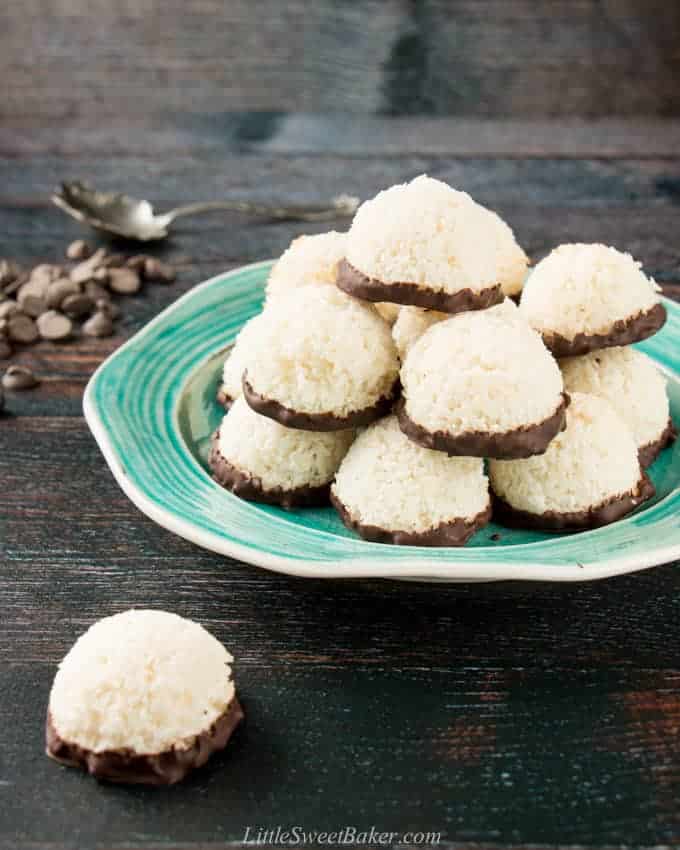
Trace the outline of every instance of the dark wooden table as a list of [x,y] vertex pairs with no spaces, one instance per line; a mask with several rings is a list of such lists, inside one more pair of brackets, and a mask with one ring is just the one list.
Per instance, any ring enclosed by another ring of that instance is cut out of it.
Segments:
[[[36,391],[9,396],[0,424],[0,850],[91,848],[223,848],[263,837],[257,831],[297,827],[309,833],[342,829],[395,834],[389,844],[415,845],[414,832],[441,834],[441,844],[468,848],[651,846],[680,844],[680,569],[674,564],[597,584],[456,586],[357,581],[327,583],[277,576],[200,550],[156,526],[137,511],[116,486],[81,416],[81,392],[94,369],[111,351],[179,294],[218,271],[279,254],[303,228],[221,214],[187,221],[158,253],[179,268],[178,282],[126,299],[116,338],[39,346],[16,355],[43,379]],[[387,185],[427,172],[469,192],[507,217],[526,250],[537,259],[562,240],[598,240],[631,251],[674,297],[680,296],[680,6],[670,0],[483,0],[164,0],[40,0],[2,3],[0,21],[0,255],[28,264],[61,259],[65,245],[82,232],[47,201],[58,180],[79,177],[151,198],[160,208],[194,200],[230,198],[319,200],[344,191],[367,197]],[[231,649],[247,720],[225,752],[180,786],[160,791],[107,786],[48,761],[43,752],[43,719],[55,666],[79,634],[97,618],[135,605],[165,608],[200,621]]]
[[[601,583],[574,585],[433,586],[374,581],[310,582],[272,574],[204,552],[159,528],[137,511],[115,484],[81,416],[82,389],[97,363],[182,291],[220,270],[280,253],[301,226],[256,222],[222,214],[187,222],[161,253],[177,264],[181,275],[172,287],[153,286],[125,301],[125,318],[116,339],[39,346],[16,356],[41,374],[37,390],[8,397],[10,415],[0,418],[0,847],[223,847],[261,829],[298,826],[310,831],[352,827],[390,832],[440,832],[443,840],[471,846],[668,844],[680,839],[680,568],[670,565]],[[599,240],[632,251],[673,296],[680,291],[680,123],[653,121],[517,121],[296,117],[237,116],[206,127],[122,128],[55,133],[7,128],[0,134],[0,253],[28,263],[58,259],[79,228],[47,203],[48,191],[63,176],[88,176],[105,186],[127,187],[166,206],[198,198],[238,197],[316,199],[344,190],[366,197],[387,184],[426,172],[459,186],[506,215],[529,254],[538,258],[561,240]],[[110,787],[48,761],[43,754],[43,717],[55,666],[77,635],[98,617],[133,606],[164,607],[202,622],[231,648],[248,721],[225,753],[182,785],[165,791]]]

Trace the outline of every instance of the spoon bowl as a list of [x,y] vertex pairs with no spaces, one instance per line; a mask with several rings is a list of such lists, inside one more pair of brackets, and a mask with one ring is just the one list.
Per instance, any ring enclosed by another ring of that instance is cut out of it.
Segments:
[[327,205],[269,205],[244,201],[217,201],[185,205],[161,214],[156,213],[150,202],[120,193],[99,191],[79,181],[62,183],[52,196],[53,203],[73,218],[100,231],[124,238],[143,242],[163,239],[168,236],[170,224],[178,217],[217,210],[228,210],[278,220],[319,221],[330,220],[353,215],[359,204],[358,198],[347,195],[337,196]]

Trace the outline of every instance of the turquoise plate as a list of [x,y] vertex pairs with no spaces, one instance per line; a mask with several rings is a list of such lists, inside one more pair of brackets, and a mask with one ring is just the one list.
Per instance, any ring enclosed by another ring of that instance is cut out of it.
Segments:
[[[332,578],[366,576],[455,582],[517,579],[567,581],[602,578],[665,563],[680,557],[680,442],[665,451],[650,470],[658,492],[656,498],[629,517],[607,527],[587,532],[561,535],[511,530],[493,524],[479,532],[464,549],[437,549],[380,545],[363,541],[344,527],[332,508],[288,512],[239,500],[212,481],[205,465],[209,437],[222,416],[214,398],[224,356],[243,323],[261,309],[264,285],[271,263],[263,262],[220,275],[189,291],[108,358],[89,381],[84,398],[85,417],[119,485],[139,509],[167,529],[203,547],[267,569],[304,576]],[[667,375],[674,421],[680,423],[680,307],[666,300],[669,317],[663,331],[639,346],[654,358]]]

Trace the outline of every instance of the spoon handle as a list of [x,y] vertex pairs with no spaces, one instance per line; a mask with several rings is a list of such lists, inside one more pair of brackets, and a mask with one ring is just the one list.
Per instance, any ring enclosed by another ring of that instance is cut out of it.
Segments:
[[170,211],[164,215],[169,222],[179,217],[217,210],[228,210],[280,220],[321,221],[353,215],[359,204],[359,199],[346,195],[341,195],[332,199],[330,205],[273,205],[247,201],[218,201],[197,203],[181,206]]

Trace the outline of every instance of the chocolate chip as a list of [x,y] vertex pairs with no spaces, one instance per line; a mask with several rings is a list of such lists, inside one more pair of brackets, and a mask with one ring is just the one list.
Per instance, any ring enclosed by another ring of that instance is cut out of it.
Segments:
[[77,295],[80,291],[79,285],[68,278],[60,278],[49,285],[46,296],[47,306],[52,309],[60,307],[65,298],[71,295]]
[[135,270],[138,272],[143,273],[145,264],[148,258],[147,255],[135,255],[128,258],[125,264],[126,266]]
[[106,256],[104,262],[106,267],[111,268],[115,268],[122,267],[125,263],[125,258],[122,254],[118,253],[114,253]]
[[94,280],[86,282],[84,290],[85,294],[95,302],[99,299],[108,298],[109,294],[107,289],[99,283]]
[[39,336],[35,321],[30,317],[22,313],[18,312],[11,315],[8,322],[8,335],[11,340],[18,342],[27,344],[35,342]]
[[173,268],[157,259],[152,257],[147,257],[145,261],[143,271],[145,279],[157,282],[170,283],[175,280],[176,274]]
[[29,281],[21,287],[17,294],[17,300],[19,307],[23,313],[32,317],[37,317],[47,309],[47,304],[45,295],[46,291],[39,287]]
[[67,338],[71,334],[73,327],[71,319],[55,310],[49,310],[38,317],[36,324],[41,337],[48,340],[61,340]]
[[139,275],[133,270],[128,268],[115,268],[109,270],[109,286],[112,291],[121,294],[132,294],[140,290],[141,283]]
[[96,302],[96,308],[100,311],[106,313],[110,318],[115,319],[120,315],[120,308],[108,298],[99,298]]
[[498,533],[494,533],[490,535],[490,539],[495,542],[500,541],[502,536]]
[[66,297],[61,303],[61,310],[72,318],[79,318],[93,312],[94,304],[93,300],[86,294],[73,294]]
[[102,248],[94,253],[91,257],[75,266],[71,270],[69,275],[71,280],[77,283],[84,283],[92,278],[94,273],[103,263],[106,256],[106,250]]
[[29,389],[36,386],[39,382],[31,370],[25,367],[14,365],[8,368],[2,378],[2,385],[5,389],[12,390],[22,390]]
[[5,338],[0,338],[0,359],[6,359],[10,357],[12,353],[12,348],[9,342]]
[[91,256],[92,251],[88,243],[83,240],[76,240],[68,245],[66,252],[66,257],[69,259],[78,261],[87,259]]
[[113,324],[111,319],[107,313],[103,311],[98,311],[91,316],[82,326],[83,333],[89,336],[98,337],[110,336],[113,332]]
[[6,291],[6,287],[14,282],[21,274],[21,268],[15,263],[4,259],[0,261],[0,288]]
[[50,264],[40,264],[32,269],[30,273],[29,280],[30,284],[37,290],[41,290],[44,295],[49,285],[49,284],[63,276],[63,271],[61,267]]
[[19,310],[17,303],[13,300],[9,299],[0,303],[0,318],[6,318]]
[[22,286],[28,281],[28,277],[26,274],[22,274],[10,283],[8,283],[4,286],[3,291],[6,296],[12,295]]

